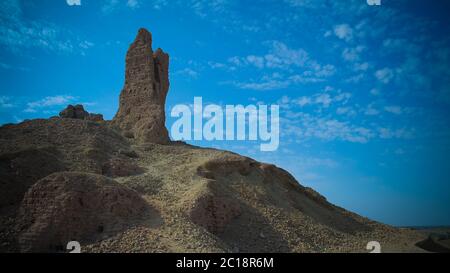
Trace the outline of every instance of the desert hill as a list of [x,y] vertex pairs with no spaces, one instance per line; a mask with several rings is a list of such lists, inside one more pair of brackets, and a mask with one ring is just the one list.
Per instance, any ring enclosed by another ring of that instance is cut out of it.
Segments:
[[81,242],[83,252],[367,252],[366,246],[369,241],[379,241],[385,251],[421,251],[413,245],[424,236],[411,230],[399,229],[375,222],[329,203],[325,198],[310,188],[304,187],[287,172],[273,165],[258,162],[231,152],[197,147],[170,140],[165,125],[165,101],[169,88],[169,56],[160,49],[152,52],[152,35],[142,28],[127,53],[126,62],[125,85],[120,96],[119,110],[112,121],[104,121],[101,115],[87,113],[82,106],[70,106],[62,111],[58,117],[25,121],[19,124],[4,125],[0,129],[0,252],[63,252],[68,241],[75,240]]

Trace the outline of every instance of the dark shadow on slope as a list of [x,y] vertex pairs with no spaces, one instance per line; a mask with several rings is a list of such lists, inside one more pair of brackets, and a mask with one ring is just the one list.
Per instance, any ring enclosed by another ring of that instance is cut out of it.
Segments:
[[223,232],[216,234],[220,239],[230,247],[231,251],[236,252],[250,253],[254,252],[259,253],[284,253],[292,251],[288,243],[279,232],[272,228],[272,224],[262,215],[255,209],[242,203],[241,203],[242,214],[234,219],[230,224],[226,226]]
[[450,253],[450,234],[441,234],[433,233],[428,236],[428,238],[424,240],[417,243],[416,242],[416,246],[428,251],[438,253]]

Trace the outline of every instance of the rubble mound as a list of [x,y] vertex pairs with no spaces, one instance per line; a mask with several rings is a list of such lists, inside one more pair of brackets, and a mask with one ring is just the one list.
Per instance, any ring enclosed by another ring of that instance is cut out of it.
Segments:
[[119,133],[100,123],[79,119],[39,119],[27,121],[14,125],[7,125],[0,127],[0,171],[0,183],[0,208],[9,205],[18,206],[26,190],[38,180],[54,172],[69,171],[76,171],[92,173],[115,177],[134,175],[143,170],[135,164],[135,158],[130,156],[133,152],[128,142]]
[[[269,205],[286,209],[293,209],[311,217],[321,223],[334,229],[353,234],[360,232],[371,230],[364,219],[356,215],[349,215],[348,212],[330,203],[321,195],[312,189],[299,184],[293,176],[286,171],[271,164],[260,163],[249,158],[232,153],[225,153],[207,161],[197,168],[197,174],[202,177],[208,179],[209,183],[214,182],[214,187],[221,187],[215,191],[218,192],[228,190],[221,185],[231,184],[232,185],[239,181],[239,189],[244,195],[234,198],[236,200],[246,199],[261,204],[265,203]],[[241,184],[250,186],[247,189]],[[249,191],[250,187],[254,189]]]
[[131,150],[130,145],[119,133],[102,124],[86,120],[76,119],[37,119],[27,121],[14,125],[8,125],[0,127],[0,134],[2,137],[0,140],[0,154],[9,154],[26,149],[34,149],[42,147],[46,147],[52,150],[53,157],[49,157],[47,161],[52,160],[47,164],[53,164],[60,163],[65,165],[68,170],[88,172],[102,174],[103,166],[108,162],[110,158],[117,157],[130,158],[125,155],[121,155],[120,151]]
[[24,252],[42,252],[64,250],[66,245],[70,241],[77,241],[83,244],[94,241],[99,238],[104,238],[132,226],[135,222],[140,220],[148,208],[148,204],[134,191],[123,186],[114,181],[103,176],[91,174],[72,172],[55,173],[40,180],[26,193],[21,206],[18,220],[19,240],[20,249]]

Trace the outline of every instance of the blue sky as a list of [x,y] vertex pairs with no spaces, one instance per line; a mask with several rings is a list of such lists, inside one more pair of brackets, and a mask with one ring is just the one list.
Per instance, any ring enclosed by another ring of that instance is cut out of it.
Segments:
[[[382,6],[368,6],[365,0],[342,1],[298,0],[184,0],[82,0],[0,1],[0,123],[16,123],[25,119],[54,116],[69,103],[83,103],[90,112],[99,112],[110,120],[117,111],[119,94],[124,82],[124,60],[127,49],[141,26],[153,33],[154,48],[160,47],[171,55],[170,70],[171,87],[167,101],[167,112],[178,103],[193,103],[194,96],[202,96],[204,103],[229,104],[280,104],[280,148],[275,152],[259,152],[259,143],[238,141],[224,142],[191,141],[192,144],[227,149],[288,169],[303,185],[311,186],[336,204],[376,220],[395,225],[450,225],[450,36],[449,1],[382,0]],[[168,117],[167,125],[169,129],[174,120]]]

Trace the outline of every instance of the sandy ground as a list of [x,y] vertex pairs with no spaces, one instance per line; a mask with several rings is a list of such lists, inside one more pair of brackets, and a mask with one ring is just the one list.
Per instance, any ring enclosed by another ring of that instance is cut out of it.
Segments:
[[181,143],[173,143],[169,145],[139,144],[133,139],[128,139],[108,127],[107,123],[97,123],[80,120],[52,119],[31,121],[0,128],[1,178],[8,192],[3,191],[1,201],[9,200],[0,207],[0,252],[16,252],[21,231],[17,231],[16,215],[24,192],[38,179],[58,171],[76,171],[109,176],[122,185],[137,192],[151,208],[151,212],[136,223],[117,232],[92,234],[95,240],[80,240],[83,252],[370,252],[366,248],[368,241],[380,242],[382,252],[425,252],[414,245],[428,236],[428,232],[388,226],[360,216],[333,205],[312,189],[304,187],[287,172],[272,165],[262,163],[225,151],[195,147]]

